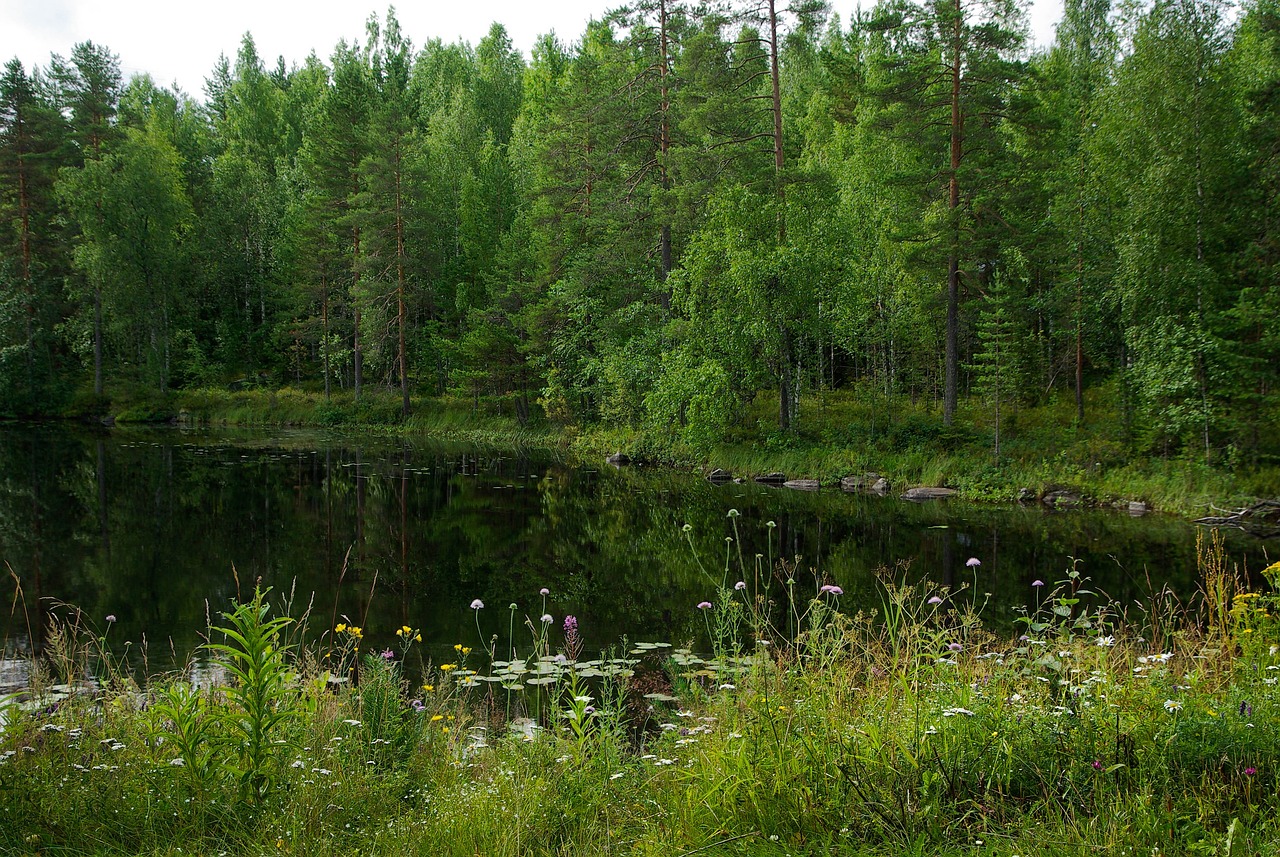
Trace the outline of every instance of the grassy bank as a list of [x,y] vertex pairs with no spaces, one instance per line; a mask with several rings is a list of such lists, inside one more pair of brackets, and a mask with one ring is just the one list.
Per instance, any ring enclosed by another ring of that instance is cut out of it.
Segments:
[[1142,501],[1157,510],[1191,516],[1207,515],[1214,508],[1242,508],[1260,498],[1280,495],[1280,468],[1268,460],[1206,462],[1202,451],[1167,457],[1143,454],[1123,426],[1108,390],[1095,391],[1090,424],[1074,426],[1074,404],[1065,399],[1034,408],[1022,408],[1004,416],[1001,459],[994,458],[989,415],[975,402],[964,403],[954,427],[943,426],[939,413],[926,404],[841,393],[816,395],[803,401],[798,431],[783,436],[773,426],[772,401],[762,396],[719,443],[693,444],[680,433],[594,425],[555,425],[537,415],[520,423],[513,399],[415,399],[411,417],[401,418],[399,396],[370,391],[357,406],[346,392],[327,400],[319,393],[287,388],[278,390],[192,390],[162,400],[126,401],[117,411],[120,421],[180,418],[210,425],[280,426],[285,425],[327,426],[447,439],[476,444],[557,448],[590,460],[621,450],[637,460],[690,470],[720,468],[745,477],[780,471],[792,478],[815,478],[834,486],[844,476],[873,472],[886,476],[895,492],[911,486],[944,486],[956,489],[963,498],[1011,503],[1024,488],[1038,495],[1062,487],[1079,493],[1087,504],[1103,505]]
[[716,654],[701,657],[668,641],[626,645],[598,656],[579,651],[574,622],[534,616],[513,640],[460,641],[451,663],[421,663],[414,627],[404,626],[396,651],[365,651],[362,629],[342,624],[317,636],[256,597],[215,619],[199,689],[192,673],[152,677],[140,685],[115,665],[108,619],[93,624],[74,614],[56,628],[24,702],[8,701],[0,748],[0,852],[57,854],[558,855],[1081,854],[1274,854],[1280,846],[1280,661],[1276,595],[1239,590],[1220,549],[1203,550],[1204,596],[1191,606],[1161,600],[1129,612],[1096,600],[1072,572],[1046,586],[1016,639],[995,637],[961,593],[899,586],[886,579],[876,611],[845,611],[838,588],[796,595],[795,586],[749,569],[726,576],[715,604],[700,605]]

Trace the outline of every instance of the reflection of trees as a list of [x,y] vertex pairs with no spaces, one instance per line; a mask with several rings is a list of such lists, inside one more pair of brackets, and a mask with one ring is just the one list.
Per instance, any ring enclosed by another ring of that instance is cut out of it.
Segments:
[[[578,469],[529,455],[511,457],[375,438],[353,442],[303,435],[228,437],[120,429],[106,436],[57,427],[0,430],[0,547],[28,592],[75,602],[98,621],[110,612],[120,617],[112,639],[149,640],[153,668],[165,665],[170,638],[179,657],[198,642],[208,609],[216,614],[236,595],[235,567],[243,592],[258,578],[281,594],[295,589],[300,607],[315,593],[313,632],[341,613],[369,625],[369,644],[389,645],[401,623],[419,627],[433,644],[476,643],[470,601],[482,597],[484,634],[497,633],[505,647],[509,602],[520,606],[517,622],[540,613],[539,587],[549,587],[552,614],[577,613],[591,644],[609,644],[621,637],[684,639],[701,631],[692,605],[711,596],[724,571],[729,508],[738,508],[742,555],[749,570],[756,554],[799,559],[796,591],[807,597],[824,578],[842,585],[849,610],[877,606],[875,569],[909,559],[908,578],[976,585],[993,596],[987,615],[998,619],[1029,598],[1032,579],[1057,580],[1075,557],[1097,587],[1126,602],[1145,597],[1150,581],[1188,594],[1195,589],[1194,531],[1183,522],[1094,512],[1050,513],[1041,509],[905,503],[876,497],[769,489],[751,484],[715,486],[683,473]],[[712,579],[703,576],[681,528],[688,522],[693,546]],[[729,584],[739,578],[737,545],[731,545]],[[976,572],[963,567],[969,555],[983,560]],[[1238,556],[1248,544],[1237,540],[1230,546]]]

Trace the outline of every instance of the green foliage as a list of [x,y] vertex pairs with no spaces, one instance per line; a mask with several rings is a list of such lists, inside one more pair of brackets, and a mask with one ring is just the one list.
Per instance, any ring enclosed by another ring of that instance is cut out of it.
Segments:
[[[215,663],[229,674],[233,681],[224,691],[230,704],[227,714],[230,747],[240,760],[235,769],[242,796],[259,805],[279,781],[291,727],[300,714],[296,702],[289,698],[296,692],[296,675],[285,658],[290,647],[281,642],[281,633],[293,621],[287,616],[268,617],[270,606],[265,599],[268,592],[255,588],[254,598],[221,615],[229,625],[212,627],[226,642],[207,642],[205,648],[212,653]],[[187,718],[200,714],[182,706],[180,713],[183,725],[190,733]]]

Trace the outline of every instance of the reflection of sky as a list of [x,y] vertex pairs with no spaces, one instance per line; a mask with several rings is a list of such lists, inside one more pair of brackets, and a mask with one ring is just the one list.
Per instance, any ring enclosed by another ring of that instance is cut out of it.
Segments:
[[[1009,631],[1018,609],[1036,605],[1075,562],[1092,587],[1131,607],[1167,583],[1186,600],[1196,592],[1195,527],[1160,515],[1137,519],[1107,511],[1053,512],[1042,508],[903,501],[836,491],[805,492],[747,484],[712,485],[693,475],[637,468],[571,467],[542,454],[468,450],[308,432],[186,432],[175,429],[90,434],[60,426],[0,429],[0,553],[21,578],[33,632],[39,635],[51,598],[76,605],[99,627],[111,613],[110,646],[154,672],[183,666],[238,591],[247,596],[256,579],[273,588],[271,603],[306,621],[293,638],[329,644],[323,635],[340,621],[366,628],[365,650],[400,649],[394,631],[406,624],[421,631],[425,642],[410,652],[411,662],[456,660],[455,645],[471,647],[473,668],[495,635],[498,658],[528,655],[541,614],[552,615],[551,651],[562,645],[561,621],[576,614],[589,651],[642,640],[700,644],[707,633],[696,603],[716,600],[716,586],[741,579],[771,598],[774,619],[785,618],[784,577],[792,575],[803,606],[826,581],[843,587],[842,610],[877,610],[887,581],[960,590],[960,603],[976,592],[990,626]],[[1260,544],[1231,534],[1229,555],[1255,572],[1263,566]],[[771,573],[768,557],[792,563],[784,574]],[[487,605],[477,614],[468,607],[476,597]]]

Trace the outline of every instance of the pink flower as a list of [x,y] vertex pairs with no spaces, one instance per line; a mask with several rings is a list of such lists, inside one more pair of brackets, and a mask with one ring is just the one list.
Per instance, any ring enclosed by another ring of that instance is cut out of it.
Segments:
[[1037,588],[1045,586],[1045,581],[1038,579],[1032,582],[1031,586]]
[[736,591],[744,591],[747,587],[745,581],[738,581],[734,587]]
[[710,609],[713,605],[708,601],[702,601],[697,604],[697,609],[704,610]]
[[829,584],[821,587],[820,594],[830,594],[838,596],[844,594],[842,589],[838,586]]
[[936,605],[941,604],[943,600],[938,596],[935,595],[929,598],[927,602],[930,605]]
[[481,599],[477,598],[472,601],[470,607],[474,610],[479,610],[484,608],[484,605]]
[[980,566],[981,562],[978,558],[974,557],[970,557],[966,562],[966,566],[971,568]]
[[539,590],[539,594],[542,596],[546,596],[549,595],[549,589],[544,587]]

